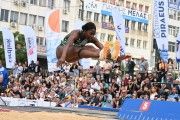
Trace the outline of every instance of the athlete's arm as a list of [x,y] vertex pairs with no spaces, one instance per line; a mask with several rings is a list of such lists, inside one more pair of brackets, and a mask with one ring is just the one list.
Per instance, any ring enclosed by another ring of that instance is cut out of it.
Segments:
[[92,37],[91,39],[92,43],[94,43],[101,51],[103,48],[103,44],[99,42],[99,41],[96,37]]
[[72,31],[68,39],[68,41],[66,45],[64,47],[61,58],[59,58],[65,60],[68,48],[70,47],[68,46],[72,46],[75,40],[77,40],[79,36],[79,31],[77,30],[73,30],[75,31]]

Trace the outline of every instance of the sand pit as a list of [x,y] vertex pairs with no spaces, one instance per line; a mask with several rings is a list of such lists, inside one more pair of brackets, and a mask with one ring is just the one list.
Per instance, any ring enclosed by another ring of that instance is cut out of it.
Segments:
[[58,112],[60,113],[44,112],[21,112],[11,111],[9,112],[0,112],[0,120],[104,120],[104,119],[96,117],[92,117],[86,116],[77,115],[74,113],[64,113]]

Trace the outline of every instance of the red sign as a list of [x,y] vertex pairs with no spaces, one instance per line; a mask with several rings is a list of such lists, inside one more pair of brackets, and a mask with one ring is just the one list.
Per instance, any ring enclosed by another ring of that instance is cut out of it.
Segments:
[[151,103],[150,101],[145,101],[141,104],[140,109],[140,111],[148,111],[150,107]]

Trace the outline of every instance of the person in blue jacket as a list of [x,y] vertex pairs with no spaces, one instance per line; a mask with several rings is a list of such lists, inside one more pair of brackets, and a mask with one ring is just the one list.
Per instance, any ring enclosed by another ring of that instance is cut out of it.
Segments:
[[7,87],[9,81],[8,76],[8,72],[6,68],[4,66],[3,68],[2,62],[0,59],[0,92],[5,90]]

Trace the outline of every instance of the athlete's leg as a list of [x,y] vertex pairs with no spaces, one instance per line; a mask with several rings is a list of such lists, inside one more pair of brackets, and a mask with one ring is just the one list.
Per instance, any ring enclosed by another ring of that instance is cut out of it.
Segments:
[[103,52],[99,49],[94,48],[96,47],[90,46],[84,46],[79,52],[78,56],[80,57],[78,58],[91,58],[103,60],[104,59],[110,59],[111,57],[110,51],[108,52],[107,50],[107,54],[105,54],[103,53],[105,57],[101,58],[101,52]]
[[[71,45],[68,49],[66,56],[65,61],[70,62],[74,62],[79,60],[78,53],[81,48],[76,47],[72,46]],[[57,59],[60,59],[61,58],[64,47],[65,46],[58,46],[56,50],[56,55]],[[59,64],[58,62],[57,64]]]
[[80,59],[81,58],[99,58],[100,52],[100,50],[95,48],[92,46],[85,46],[81,48],[78,55]]

